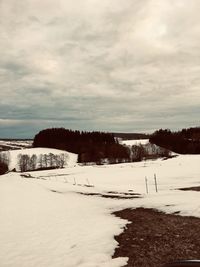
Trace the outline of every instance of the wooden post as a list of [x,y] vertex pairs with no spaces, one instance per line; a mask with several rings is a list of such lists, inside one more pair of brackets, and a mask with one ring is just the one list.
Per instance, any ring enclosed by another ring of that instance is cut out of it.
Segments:
[[154,175],[155,189],[157,193],[158,191],[157,180],[156,175],[155,173]]
[[145,178],[146,190],[147,195],[149,193],[148,188],[148,181],[146,176]]
[[76,180],[74,176],[74,185],[76,185]]

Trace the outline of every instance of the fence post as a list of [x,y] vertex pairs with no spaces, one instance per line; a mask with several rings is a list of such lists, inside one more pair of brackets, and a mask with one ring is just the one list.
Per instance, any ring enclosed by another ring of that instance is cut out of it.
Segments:
[[156,175],[155,173],[154,175],[155,189],[157,193],[158,191],[157,180]]
[[149,193],[148,188],[148,181],[146,175],[145,178],[146,191],[147,195]]

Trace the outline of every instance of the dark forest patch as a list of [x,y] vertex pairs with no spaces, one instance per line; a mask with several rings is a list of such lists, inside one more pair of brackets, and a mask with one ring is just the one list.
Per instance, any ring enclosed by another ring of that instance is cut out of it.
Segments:
[[155,132],[154,133],[150,138],[150,142],[174,152],[182,154],[200,154],[200,127],[193,127],[195,128],[182,129],[181,131],[173,132],[168,129],[162,130],[164,129],[161,129]]
[[41,147],[54,148],[68,151],[73,153],[78,154],[78,163],[85,163],[92,162],[98,164],[102,164],[106,162],[113,163],[117,163],[126,162],[130,161],[130,152],[128,148],[124,146],[119,144],[114,135],[110,133],[101,132],[97,132],[75,131],[71,130],[62,128],[53,128],[40,131],[34,138],[33,147]]

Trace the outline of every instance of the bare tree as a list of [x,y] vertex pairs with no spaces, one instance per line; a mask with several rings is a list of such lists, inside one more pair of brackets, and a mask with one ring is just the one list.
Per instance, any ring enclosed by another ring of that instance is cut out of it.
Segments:
[[42,169],[43,167],[43,156],[44,155],[40,154],[38,160],[38,165],[39,169]]
[[0,162],[5,164],[8,165],[9,165],[10,160],[10,156],[9,152],[1,152],[0,155]]
[[31,170],[35,170],[37,165],[37,156],[34,154],[33,154],[30,159],[30,168]]
[[55,165],[55,167],[59,167],[60,165],[60,160],[59,155],[54,155]]
[[60,161],[59,164],[60,162],[59,167],[62,168],[63,168],[65,164],[66,161],[65,154],[63,153],[59,155],[60,160],[58,161]]
[[18,156],[18,161],[21,173],[22,172],[24,172],[30,169],[30,159],[29,155],[25,154],[24,155],[20,154]]
[[49,155],[45,154],[43,156],[43,164],[44,166],[42,167],[47,168],[48,168],[48,156]]
[[50,167],[54,168],[55,166],[55,157],[53,153],[49,153],[48,157],[49,159],[49,163]]
[[145,154],[146,154],[143,146],[142,145],[136,146],[138,145],[134,145],[131,147],[132,153],[131,152],[132,160],[133,161],[140,161],[144,158]]

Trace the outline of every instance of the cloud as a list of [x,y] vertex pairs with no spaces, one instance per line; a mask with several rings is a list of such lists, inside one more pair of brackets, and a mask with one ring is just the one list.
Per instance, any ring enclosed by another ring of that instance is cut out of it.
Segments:
[[[198,12],[200,5],[199,0],[179,0],[175,1],[155,0],[100,0],[62,0],[58,2],[51,0],[31,0],[11,1],[1,0],[0,5],[0,113],[0,136],[22,135],[33,136],[41,126],[48,127],[56,125],[89,130],[140,131],[151,130],[162,127],[179,128],[200,124],[198,118],[200,102],[199,78],[200,66],[200,20]],[[10,120],[9,125],[5,124],[6,120]]]

